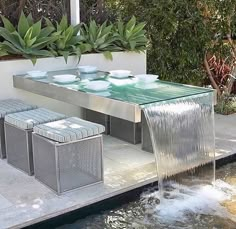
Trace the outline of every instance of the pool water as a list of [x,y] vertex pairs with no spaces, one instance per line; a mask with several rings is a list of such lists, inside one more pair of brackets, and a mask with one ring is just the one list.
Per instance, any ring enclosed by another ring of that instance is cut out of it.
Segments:
[[210,228],[214,229],[231,228],[236,228],[236,163],[231,163],[216,170],[216,179],[215,186],[199,184],[191,187],[182,185],[173,182],[166,182],[164,197],[160,204],[160,197],[157,187],[153,187],[143,192],[136,200],[111,210],[101,212],[73,222],[64,222],[64,224],[56,228],[59,229],[108,229],[131,228],[144,229],[189,228]]

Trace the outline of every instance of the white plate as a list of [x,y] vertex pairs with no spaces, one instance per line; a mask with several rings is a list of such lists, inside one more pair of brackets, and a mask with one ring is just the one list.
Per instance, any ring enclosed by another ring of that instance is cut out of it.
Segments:
[[109,77],[116,79],[126,79],[130,77],[128,76],[114,76],[110,74]]
[[52,76],[54,81],[60,82],[63,83],[63,82],[65,83],[75,81],[77,80],[77,76],[75,75],[66,74],[62,75],[56,75]]
[[114,70],[110,71],[110,76],[116,78],[122,78],[120,79],[125,78],[126,78],[130,76],[131,75],[131,71],[127,70]]
[[106,81],[102,81],[96,80],[98,81],[93,81],[88,83],[85,87],[86,89],[94,91],[103,91],[107,90],[110,86],[111,83]]
[[144,74],[140,75],[136,75],[135,78],[137,78],[139,82],[146,83],[151,83],[155,82],[158,78],[159,76],[157,75],[147,74]]
[[79,66],[78,68],[81,74],[82,73],[88,74],[95,73],[97,72],[97,67],[95,66]]
[[53,79],[53,82],[62,84],[66,84],[73,83],[78,81],[78,79],[70,80],[63,80],[57,79]]
[[27,74],[29,76],[32,78],[42,78],[47,77],[47,72],[46,71],[42,71],[37,70],[33,71],[28,71]]

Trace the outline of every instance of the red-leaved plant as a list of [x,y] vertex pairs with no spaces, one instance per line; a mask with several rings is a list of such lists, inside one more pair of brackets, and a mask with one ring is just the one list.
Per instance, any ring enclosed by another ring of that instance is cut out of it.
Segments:
[[211,74],[216,85],[217,85],[221,95],[223,94],[227,94],[229,95],[233,93],[236,93],[236,89],[235,78],[236,74],[235,70],[235,61],[234,59],[230,61],[228,56],[226,59],[221,58],[217,58],[216,55],[213,55],[207,60]]

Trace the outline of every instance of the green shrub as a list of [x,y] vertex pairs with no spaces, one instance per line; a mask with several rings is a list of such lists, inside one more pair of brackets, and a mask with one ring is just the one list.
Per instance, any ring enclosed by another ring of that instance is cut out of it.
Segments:
[[[70,1],[68,0],[0,0],[0,13],[11,21],[11,23],[15,26],[17,25],[22,11],[24,11],[26,15],[30,14],[31,13],[34,20],[37,21],[41,19],[42,17],[46,17],[53,21],[53,22],[58,21],[61,19],[62,15],[67,13],[69,16],[70,8]],[[4,26],[1,20],[0,22],[0,26]]]
[[130,18],[130,15],[135,15],[138,21],[144,21],[146,24],[146,29],[149,41],[147,56],[148,72],[160,75],[161,79],[183,83],[188,83],[198,85],[204,85],[207,76],[203,65],[204,61],[204,57],[207,52],[213,52],[221,55],[223,41],[228,33],[230,33],[229,28],[234,32],[235,22],[235,10],[236,0],[172,0],[151,0],[147,1],[143,0],[105,0],[114,12],[114,8],[122,18]]
[[218,100],[218,102],[216,106],[215,107],[215,112],[219,114],[228,115],[235,113],[236,113],[236,99],[235,97],[227,96],[221,96]]

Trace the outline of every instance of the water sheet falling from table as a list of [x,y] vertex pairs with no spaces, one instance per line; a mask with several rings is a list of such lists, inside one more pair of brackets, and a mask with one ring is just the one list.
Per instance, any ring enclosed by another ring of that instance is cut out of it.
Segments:
[[[194,185],[198,182],[208,184],[215,180],[215,151],[214,128],[214,120],[213,93],[204,93],[202,94],[150,104],[143,107],[143,111],[149,127],[153,148],[156,160],[159,184],[159,189],[162,194],[165,190],[163,180],[168,181],[173,179],[182,185]],[[173,178],[177,173],[178,175]]]

